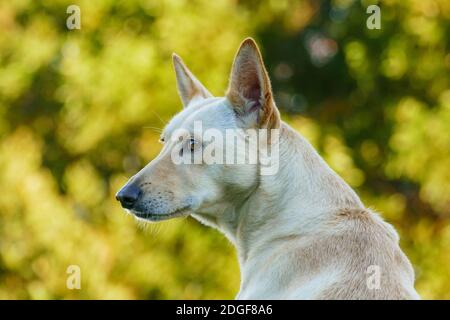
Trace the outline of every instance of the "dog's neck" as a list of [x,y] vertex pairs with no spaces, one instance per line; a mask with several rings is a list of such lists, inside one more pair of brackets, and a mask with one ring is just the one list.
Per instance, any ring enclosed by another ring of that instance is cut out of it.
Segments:
[[279,160],[279,171],[273,175],[260,176],[258,184],[248,197],[243,201],[226,205],[220,204],[216,209],[222,213],[213,216],[193,215],[199,220],[220,230],[233,242],[237,249],[241,266],[252,255],[257,254],[257,250],[263,250],[264,244],[279,239],[298,236],[313,232],[332,214],[341,208],[364,208],[357,195],[324,161],[309,143],[286,124],[282,123],[280,131]]

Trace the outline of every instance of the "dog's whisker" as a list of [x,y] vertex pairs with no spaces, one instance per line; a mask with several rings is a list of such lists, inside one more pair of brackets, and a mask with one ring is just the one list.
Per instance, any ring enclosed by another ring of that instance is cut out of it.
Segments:
[[147,230],[153,237],[157,237],[161,231],[162,227],[163,224],[153,224],[147,223],[148,226],[149,224],[148,230]]
[[166,126],[167,122],[168,121],[164,121],[154,110],[150,110],[150,112],[152,112],[158,119],[163,125],[164,126]]
[[157,127],[149,126],[145,126],[142,128],[147,129],[152,129],[154,131],[158,133],[162,133],[163,129]]

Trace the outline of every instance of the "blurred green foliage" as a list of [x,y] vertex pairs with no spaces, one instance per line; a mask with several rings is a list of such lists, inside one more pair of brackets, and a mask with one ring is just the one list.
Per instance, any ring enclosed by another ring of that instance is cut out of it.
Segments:
[[[272,78],[276,99],[285,119],[312,142],[332,167],[358,191],[367,205],[377,210],[399,230],[402,246],[415,266],[418,292],[425,298],[450,298],[450,52],[450,2],[446,0],[381,0],[381,30],[366,29],[367,6],[378,2],[345,0],[326,1],[182,0],[73,1],[53,0],[0,1],[0,190],[0,299],[92,298],[96,299],[233,298],[239,287],[239,272],[234,250],[222,235],[188,218],[149,226],[137,226],[132,217],[125,215],[113,196],[125,181],[158,153],[158,129],[180,109],[171,62],[171,52],[176,51],[214,94],[222,95],[226,87],[231,61],[241,40],[250,35],[258,39]],[[81,7],[81,30],[68,31],[66,9],[72,3]],[[81,290],[67,290],[66,270],[69,265],[81,266]]]

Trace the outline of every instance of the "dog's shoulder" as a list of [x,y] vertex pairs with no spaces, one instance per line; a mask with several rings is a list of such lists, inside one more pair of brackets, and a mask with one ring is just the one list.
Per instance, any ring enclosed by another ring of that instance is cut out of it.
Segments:
[[362,236],[365,238],[376,238],[379,240],[383,239],[392,241],[395,243],[399,243],[399,238],[398,234],[392,225],[384,221],[378,213],[366,208],[343,208],[336,211],[331,220],[330,225],[334,226],[333,231],[339,232],[339,231],[347,233],[349,231],[351,236],[358,237]]
[[[409,299],[418,297],[413,288],[414,278],[414,272],[410,262],[399,247],[399,237],[393,226],[383,220],[380,215],[368,209],[349,208],[339,210],[335,213],[326,233],[328,234],[326,241],[328,249],[334,252],[339,252],[336,265],[341,268],[342,273],[335,283],[323,291],[319,298],[333,299]],[[369,279],[375,272],[378,277],[378,287],[372,289],[368,284]]]

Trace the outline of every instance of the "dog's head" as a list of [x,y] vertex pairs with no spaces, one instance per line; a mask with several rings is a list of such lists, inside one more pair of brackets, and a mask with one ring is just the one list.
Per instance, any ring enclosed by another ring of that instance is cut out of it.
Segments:
[[[277,130],[280,126],[280,116],[274,102],[269,78],[256,43],[251,39],[246,39],[240,46],[233,63],[228,90],[225,97],[214,97],[189,70],[178,56],[174,54],[173,59],[178,89],[184,108],[165,127],[161,136],[163,147],[159,155],[127,182],[116,195],[122,206],[139,218],[151,221],[158,221],[193,213],[220,214],[217,205],[232,203],[249,194],[257,184],[260,171],[260,163],[251,161],[251,148],[259,153],[260,144],[248,146],[249,134],[249,130],[273,129]],[[236,155],[229,156],[230,150],[235,150]],[[239,155],[243,156],[244,162],[237,160]]]

